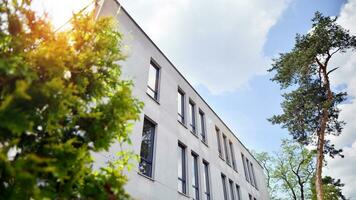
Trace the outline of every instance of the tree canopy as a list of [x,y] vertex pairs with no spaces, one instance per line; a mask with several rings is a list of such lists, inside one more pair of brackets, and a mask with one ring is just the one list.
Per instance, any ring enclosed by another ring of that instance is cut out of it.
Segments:
[[38,16],[30,7],[31,0],[2,0],[0,4],[0,142],[0,198],[7,199],[127,199],[128,197],[123,188],[126,179],[122,172],[128,163],[129,153],[118,152],[118,159],[95,173],[92,169],[93,159],[90,152],[99,152],[107,150],[113,142],[130,143],[129,130],[132,122],[139,119],[139,113],[143,104],[131,96],[132,82],[120,80],[121,70],[117,62],[125,58],[121,50],[121,34],[117,32],[114,21],[109,18],[94,19],[93,13],[83,13],[74,15],[72,21],[72,30],[55,32],[45,16]]
[[351,35],[348,31],[336,23],[337,18],[323,16],[321,13],[317,12],[312,20],[312,28],[306,35],[297,35],[294,48],[290,52],[281,54],[274,62],[272,67],[269,71],[274,73],[272,80],[278,83],[282,89],[287,91],[283,95],[284,100],[282,104],[283,114],[273,116],[270,120],[273,124],[280,124],[289,131],[295,140],[303,144],[316,146],[317,154],[317,163],[316,184],[318,200],[323,200],[321,184],[322,171],[324,155],[329,154],[332,158],[336,155],[341,155],[341,150],[336,148],[325,136],[328,135],[340,135],[345,124],[339,117],[340,110],[338,105],[346,99],[346,93],[342,91],[334,90],[330,83],[330,74],[339,68],[339,66],[330,66],[329,62],[336,53],[343,53],[348,50],[356,48],[356,37]]

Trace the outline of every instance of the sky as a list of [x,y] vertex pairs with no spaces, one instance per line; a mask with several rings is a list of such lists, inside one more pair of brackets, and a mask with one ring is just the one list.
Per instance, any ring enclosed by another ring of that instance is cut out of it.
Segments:
[[[282,138],[288,137],[288,133],[277,125],[272,125],[266,120],[273,115],[281,113],[281,92],[278,85],[270,81],[272,75],[266,71],[271,67],[272,59],[277,57],[279,53],[290,51],[294,44],[294,38],[297,33],[304,34],[311,29],[311,19],[316,11],[321,11],[324,15],[339,16],[338,23],[356,35],[356,0],[272,0],[193,0],[120,0],[123,6],[188,80],[249,149],[271,152],[278,150]],[[356,97],[356,53],[349,51],[342,55],[336,54],[330,65],[342,67],[331,76],[332,84],[339,86],[349,93],[349,101],[341,106],[342,111],[340,117],[347,122],[342,135],[336,138],[331,138],[336,145],[344,150],[345,158],[327,159],[328,165],[324,173],[340,179],[346,184],[344,191],[349,198],[356,200],[356,190],[352,188],[356,182],[356,123],[356,101],[352,98]],[[55,26],[60,26],[71,17],[71,10],[78,10],[88,4],[89,0],[82,1],[64,0],[59,1],[51,0],[34,0],[36,9],[45,8],[53,18]]]

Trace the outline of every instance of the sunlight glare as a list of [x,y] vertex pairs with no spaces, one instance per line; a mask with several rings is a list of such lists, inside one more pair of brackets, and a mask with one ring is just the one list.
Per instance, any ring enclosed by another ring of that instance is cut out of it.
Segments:
[[48,16],[52,23],[55,28],[58,28],[65,24],[72,16],[72,14],[79,11],[86,6],[93,2],[93,0],[33,0],[32,6],[34,10],[41,14],[47,11],[48,15]]

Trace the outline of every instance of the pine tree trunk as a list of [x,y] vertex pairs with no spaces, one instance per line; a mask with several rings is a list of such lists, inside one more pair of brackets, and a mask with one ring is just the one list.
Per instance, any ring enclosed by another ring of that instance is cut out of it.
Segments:
[[[323,156],[324,143],[324,139],[325,131],[322,132],[320,131],[319,133],[317,147],[317,157],[316,176],[316,184],[315,182],[317,196],[317,200],[323,200],[322,180],[322,171],[324,155]],[[324,120],[325,119],[321,120],[324,121]],[[326,124],[325,122],[324,124]],[[325,128],[323,129],[325,130]]]
[[[318,138],[317,145],[317,154],[316,175],[316,179],[315,181],[317,200],[324,200],[324,197],[322,185],[322,172],[324,157],[325,132],[327,127],[327,124],[329,120],[329,116],[328,107],[323,106],[322,117],[320,127],[320,129],[317,134]],[[323,83],[327,93],[327,100],[330,104],[333,100],[333,95],[330,87],[330,83],[327,71],[327,65],[328,61],[331,57],[331,55],[330,54],[324,65],[320,65],[322,71],[324,83]]]

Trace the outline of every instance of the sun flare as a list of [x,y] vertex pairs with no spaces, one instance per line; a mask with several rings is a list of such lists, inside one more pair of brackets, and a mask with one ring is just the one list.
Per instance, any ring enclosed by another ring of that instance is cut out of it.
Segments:
[[41,14],[45,12],[48,13],[48,16],[52,23],[55,28],[58,28],[65,24],[72,16],[73,13],[80,11],[80,10],[93,2],[93,0],[33,0],[33,9],[37,11],[40,15]]

